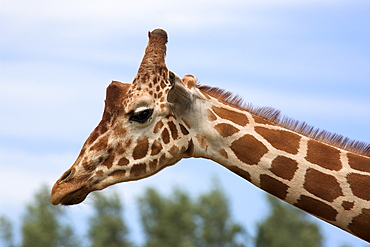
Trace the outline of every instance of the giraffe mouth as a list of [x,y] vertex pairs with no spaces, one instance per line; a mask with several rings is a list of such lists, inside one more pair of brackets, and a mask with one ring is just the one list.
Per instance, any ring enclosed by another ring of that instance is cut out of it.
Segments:
[[90,192],[89,188],[85,186],[68,194],[61,199],[60,204],[65,205],[71,205],[78,204],[84,201],[87,196]]
[[57,193],[52,194],[51,201],[51,203],[54,205],[59,205],[57,204],[65,205],[65,206],[78,204],[84,201],[87,196],[91,191],[87,186],[84,186],[71,192],[61,197],[59,193],[59,197]]

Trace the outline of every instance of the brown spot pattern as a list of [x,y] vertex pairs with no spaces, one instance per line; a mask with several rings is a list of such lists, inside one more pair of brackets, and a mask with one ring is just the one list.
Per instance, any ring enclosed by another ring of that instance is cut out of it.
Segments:
[[340,170],[342,167],[340,160],[340,151],[334,148],[327,145],[314,140],[310,140],[308,143],[308,148],[307,153],[306,160],[310,162],[318,165],[327,169],[334,170]]
[[178,133],[176,125],[171,121],[169,121],[168,124],[169,130],[170,128],[171,135],[173,140],[176,140],[178,137]]
[[139,141],[138,142],[133,151],[133,153],[132,155],[135,160],[143,158],[147,155],[149,147],[149,142],[147,138]]
[[102,165],[107,167],[109,169],[112,167],[114,159],[115,158],[114,155],[111,155]]
[[370,242],[370,233],[369,229],[370,221],[370,209],[362,209],[362,210],[361,214],[355,217],[349,225],[349,229],[356,235],[369,242]]
[[275,148],[289,153],[294,154],[298,153],[299,145],[301,138],[300,136],[294,133],[286,131],[280,130],[274,130],[262,127],[257,127],[256,126],[255,131],[259,134],[265,139]]
[[129,160],[127,158],[123,157],[118,161],[118,165],[121,166],[125,166],[129,164]]
[[223,119],[226,119],[235,123],[239,125],[243,126],[247,125],[249,121],[248,120],[247,116],[241,113],[220,107],[212,106],[212,110],[220,117]]
[[351,153],[348,153],[347,155],[349,163],[350,166],[354,169],[361,171],[370,172],[370,158]]
[[159,132],[160,128],[161,130],[163,126],[164,125],[162,121],[160,119],[156,124],[153,131],[155,134]]
[[199,134],[198,134],[195,136],[198,142],[200,147],[203,149],[205,149],[207,147],[208,143],[205,137]]
[[117,126],[116,126],[114,130],[114,134],[117,136],[120,136],[121,137],[126,135],[127,131],[127,130],[120,125],[119,125]]
[[192,156],[194,151],[194,144],[192,139],[190,139],[190,141],[188,143],[188,147],[186,151],[185,152],[187,155]]
[[146,164],[142,163],[138,164],[137,164],[132,167],[130,171],[130,176],[133,177],[140,177],[146,173]]
[[156,140],[154,140],[154,141],[151,148],[151,154],[149,155],[153,156],[159,154],[162,149],[163,148],[161,144]]
[[350,173],[347,177],[347,180],[354,195],[362,199],[366,200],[370,200],[370,177],[368,176],[354,173]]
[[169,149],[169,153],[174,156],[178,154],[179,150],[179,148],[175,145],[173,146]]
[[287,195],[287,191],[289,187],[285,184],[281,182],[276,179],[269,176],[265,174],[261,174],[263,175],[260,175],[260,187],[264,190],[281,199],[285,199],[286,195]]
[[159,160],[155,159],[149,162],[149,169],[152,171],[156,169],[158,161]]
[[209,121],[213,121],[217,120],[217,118],[214,114],[213,112],[208,109],[207,112],[208,119]]
[[95,165],[91,170],[91,166],[89,162],[87,162],[87,157],[85,157],[84,162],[83,160],[82,165],[86,171],[91,171],[95,169]]
[[116,170],[112,172],[108,175],[110,176],[117,177],[121,177],[125,176],[126,172],[125,170]]
[[334,221],[335,220],[338,213],[335,209],[328,205],[316,199],[303,195],[302,195],[298,201],[294,205],[309,213],[313,214],[330,221]]
[[249,181],[251,181],[251,177],[249,173],[246,171],[236,166],[230,166],[232,167],[228,167],[228,169],[241,177]]
[[309,192],[320,198],[330,202],[332,202],[338,197],[343,195],[342,189],[341,189],[339,184],[335,177],[331,176],[332,175],[325,174],[315,169],[310,169],[306,174],[305,179],[304,188]]
[[268,125],[275,125],[273,124],[270,122],[269,122],[262,118],[258,116],[253,116],[255,122],[258,123]]
[[188,135],[189,133],[189,131],[181,124],[179,124],[181,132],[183,135]]
[[129,148],[131,145],[132,141],[133,140],[129,139],[125,142],[124,146],[127,148]]
[[164,128],[161,135],[162,139],[165,144],[168,144],[170,142],[169,131],[168,132],[167,128]]
[[98,141],[98,142],[93,145],[90,149],[92,151],[98,151],[106,149],[108,145],[108,136],[103,136],[105,137],[101,137]]
[[270,169],[272,173],[284,179],[291,180],[294,176],[294,175],[298,168],[298,162],[290,158],[283,156],[278,156],[272,161],[272,165]]
[[228,137],[238,132],[240,130],[231,125],[226,123],[222,123],[220,124],[219,124],[214,127],[219,134],[223,137]]
[[101,170],[100,170],[96,172],[95,176],[96,176],[100,177],[104,175],[104,172]]
[[164,153],[159,159],[159,160],[158,164],[163,166],[166,160],[166,156]]
[[223,149],[221,149],[218,151],[219,153],[222,157],[227,159],[228,158],[227,151],[226,153],[225,149],[221,148]]
[[347,210],[351,210],[354,206],[354,202],[347,201],[343,201],[341,205],[343,208],[343,209]]
[[259,141],[253,136],[248,134],[234,141],[231,145],[231,149],[239,160],[249,165],[257,165],[260,160],[264,154],[268,152],[268,149]]
[[122,144],[123,143],[118,143],[116,149],[116,154],[119,156],[123,155],[125,152],[126,151]]

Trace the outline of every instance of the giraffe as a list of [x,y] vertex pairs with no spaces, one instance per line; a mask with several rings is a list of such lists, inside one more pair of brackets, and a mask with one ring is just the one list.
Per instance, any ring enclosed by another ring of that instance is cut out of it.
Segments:
[[193,75],[185,75],[182,79],[173,72],[168,70],[165,61],[167,34],[162,28],[149,32],[149,41],[136,76],[131,84],[114,81],[107,87],[105,107],[101,121],[89,136],[75,162],[57,181],[52,189],[50,201],[55,205],[69,205],[81,203],[90,192],[103,189],[117,183],[145,178],[157,173],[164,168],[175,164],[183,158],[195,157],[213,160],[265,191],[327,222],[370,242],[370,145],[360,142],[350,140],[339,135],[317,130],[305,124],[282,117],[278,111],[271,108],[257,108],[244,104],[230,93],[217,88],[199,85]]

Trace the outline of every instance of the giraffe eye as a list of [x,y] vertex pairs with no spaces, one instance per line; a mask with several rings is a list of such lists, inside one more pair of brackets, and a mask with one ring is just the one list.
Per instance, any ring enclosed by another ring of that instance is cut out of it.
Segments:
[[153,113],[153,109],[146,109],[141,111],[132,113],[132,114],[129,119],[130,121],[134,121],[140,123],[144,123],[151,117]]

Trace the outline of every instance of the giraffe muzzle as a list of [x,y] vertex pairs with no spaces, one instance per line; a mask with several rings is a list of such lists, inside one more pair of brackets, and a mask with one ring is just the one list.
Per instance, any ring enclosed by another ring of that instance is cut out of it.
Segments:
[[65,172],[55,184],[52,189],[51,193],[50,202],[54,205],[62,204],[63,205],[71,205],[81,203],[87,196],[91,191],[90,186],[83,184],[89,176],[76,176],[76,168],[71,168]]

